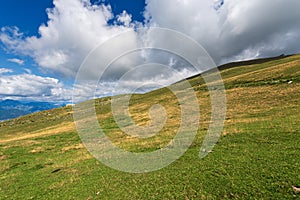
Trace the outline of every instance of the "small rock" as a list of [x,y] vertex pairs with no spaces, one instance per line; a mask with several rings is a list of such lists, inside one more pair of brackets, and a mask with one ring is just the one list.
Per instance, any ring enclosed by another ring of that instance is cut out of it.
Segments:
[[300,188],[296,187],[297,186],[292,186],[293,190],[295,193],[299,193],[300,192]]

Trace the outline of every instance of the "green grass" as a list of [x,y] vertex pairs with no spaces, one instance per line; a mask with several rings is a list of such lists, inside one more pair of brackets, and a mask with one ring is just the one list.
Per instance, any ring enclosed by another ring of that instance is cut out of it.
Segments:
[[[61,108],[34,114],[9,121],[0,123],[0,199],[155,199],[299,199],[299,194],[294,193],[291,186],[300,186],[300,125],[300,88],[299,77],[300,66],[296,61],[300,61],[300,55],[289,57],[260,64],[223,69],[222,74],[227,90],[227,115],[223,135],[211,153],[201,161],[198,156],[200,148],[207,130],[210,117],[209,103],[209,95],[201,77],[195,77],[189,80],[197,92],[202,117],[200,122],[201,126],[194,142],[186,153],[179,159],[162,170],[143,174],[133,174],[117,171],[107,167],[91,156],[81,143],[80,139],[75,129],[68,126],[72,121],[72,116],[70,108]],[[116,144],[125,149],[137,152],[150,151],[165,146],[178,128],[178,101],[167,89],[163,88],[143,95],[133,95],[130,105],[130,110],[134,121],[142,126],[149,123],[148,109],[155,103],[160,103],[164,106],[168,114],[168,119],[165,127],[158,135],[147,139],[135,139],[121,132],[114,121],[111,112],[109,98],[97,99],[95,103],[99,121],[104,131]],[[294,80],[289,85],[286,80]],[[32,137],[22,139],[23,135]]]

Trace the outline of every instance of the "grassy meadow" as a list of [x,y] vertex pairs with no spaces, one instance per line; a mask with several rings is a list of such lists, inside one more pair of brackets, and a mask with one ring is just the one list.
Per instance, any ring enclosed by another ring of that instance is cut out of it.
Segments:
[[[94,158],[86,149],[81,142],[74,125],[71,107],[58,108],[29,115],[0,123],[0,199],[185,199],[300,199],[300,193],[294,192],[292,186],[300,187],[300,54],[276,59],[271,59],[258,63],[238,64],[232,67],[226,66],[222,68],[221,73],[226,89],[227,103],[226,119],[223,133],[217,144],[211,153],[203,159],[198,157],[203,139],[207,132],[211,115],[209,94],[201,76],[191,77],[189,81],[193,87],[198,98],[201,112],[200,126],[196,138],[190,148],[182,157],[163,169],[151,173],[133,174],[117,171],[106,166]],[[165,109],[168,116],[164,127],[157,135],[146,139],[139,139],[125,134],[119,129],[112,116],[109,97],[94,100],[100,126],[115,144],[129,151],[136,152],[151,151],[166,146],[178,130],[180,123],[180,106],[175,96],[166,87],[145,94],[133,95],[130,104],[130,111],[134,122],[140,126],[144,126],[150,123],[149,108],[154,104],[160,103]]]

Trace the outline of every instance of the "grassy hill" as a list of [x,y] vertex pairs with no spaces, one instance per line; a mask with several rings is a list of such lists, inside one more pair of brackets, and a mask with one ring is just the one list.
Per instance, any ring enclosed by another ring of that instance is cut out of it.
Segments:
[[[201,112],[200,127],[196,138],[189,150],[179,159],[164,169],[155,172],[142,174],[133,174],[121,172],[108,168],[89,154],[82,144],[74,126],[72,115],[72,108],[66,107],[37,113],[0,123],[0,199],[185,199],[299,199],[300,194],[293,191],[292,186],[300,186],[300,55],[296,55],[263,60],[230,64],[220,67],[226,89],[227,101],[227,115],[223,134],[212,153],[200,161],[198,155],[203,139],[207,131],[210,118],[210,108],[209,94],[201,76],[193,76],[189,80],[197,95]],[[110,107],[110,98],[104,98],[95,100],[97,114],[101,127],[114,143],[125,149],[136,152],[149,151],[166,145],[174,135],[179,125],[179,108],[178,101],[166,87],[143,95],[133,95],[130,105],[130,109],[133,120],[140,125],[147,125],[149,121],[148,109],[155,103],[159,103],[165,107],[168,117],[165,126],[158,135],[147,139],[137,139],[124,134],[119,129],[113,119]]]

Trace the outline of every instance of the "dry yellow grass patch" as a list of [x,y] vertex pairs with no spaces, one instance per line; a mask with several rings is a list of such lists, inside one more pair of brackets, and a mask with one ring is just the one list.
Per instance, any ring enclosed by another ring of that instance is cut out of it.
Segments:
[[[162,106],[165,110],[168,118],[168,120],[181,113],[180,112],[179,106],[175,106],[176,104],[176,97],[172,98],[171,94],[166,94],[168,95],[164,95],[159,98],[154,99],[150,102],[135,104],[130,105],[129,110],[131,116],[133,121],[134,121],[137,126],[146,126],[150,125],[151,121],[150,115],[150,108],[154,105],[158,104]],[[155,113],[155,116],[159,116],[163,113]],[[168,98],[167,105],[165,101],[163,104],[159,103],[167,100]]]
[[[224,128],[223,135],[238,133],[242,131],[242,130],[235,127],[235,124],[241,124],[239,123],[247,124],[260,121],[269,121],[276,116],[273,115],[269,116],[260,116],[256,114],[260,113],[264,113],[275,108],[281,108],[293,106],[298,106],[300,102],[299,98],[295,101],[299,95],[300,87],[300,83],[295,83],[293,84],[284,84],[268,86],[237,88],[227,90],[227,119]],[[277,111],[276,115],[277,117],[281,115],[281,113]],[[293,99],[293,101],[289,101],[289,98]]]
[[59,134],[71,131],[75,131],[76,130],[74,125],[75,124],[71,122],[69,123],[64,123],[54,126],[48,127],[44,129],[39,130],[32,133],[22,133],[22,135],[11,135],[10,137],[3,139],[0,140],[0,143],[4,143],[11,142],[28,139],[43,137],[48,135],[52,135]]
[[48,187],[50,188],[48,189],[53,190],[57,188],[61,188],[65,186],[65,185],[69,183],[68,181],[64,180],[63,181],[57,182],[55,182]]
[[29,140],[24,140],[14,141],[13,143],[5,144],[5,146],[3,146],[3,149],[7,149],[18,146],[27,147],[38,144],[40,144],[43,142],[41,141],[32,140],[28,139]]
[[243,131],[241,129],[236,127],[232,128],[230,128],[230,129],[225,127],[222,133],[222,136],[230,135],[235,134],[241,133]]
[[42,147],[38,147],[30,151],[30,153],[40,153],[44,151],[45,149]]
[[[226,83],[228,83],[237,80],[250,81],[248,82],[255,81],[260,81],[269,78],[280,77],[278,76],[283,75],[286,70],[294,68],[299,68],[300,62],[300,60],[297,60],[277,65],[269,67],[263,69],[257,70],[232,77],[224,79],[223,81]],[[295,71],[297,72],[292,75],[295,76],[300,75],[300,71]]]
[[266,121],[271,120],[271,117],[266,117],[262,118],[239,118],[227,119],[225,122],[225,124],[229,124],[228,125],[230,124],[243,123],[249,123],[261,121]]
[[78,143],[80,144],[73,145],[66,147],[65,147],[62,149],[63,151],[76,150],[85,148],[83,144],[82,143]]
[[[236,127],[235,124],[246,124],[261,121],[270,121],[273,116],[260,116],[259,114],[270,110],[276,107],[281,107],[294,105],[298,102],[290,102],[285,99],[289,97],[296,99],[294,96],[298,94],[300,90],[300,83],[294,83],[292,84],[268,85],[253,87],[248,87],[229,89],[226,91],[227,95],[227,118],[225,122],[223,135],[239,133],[243,130]],[[117,129],[108,131],[114,144],[123,148],[129,148],[133,144],[142,148],[144,147],[159,146],[165,146],[170,138],[171,138],[177,133],[180,122],[180,107],[174,98],[172,99],[168,94],[163,97],[159,97],[159,100],[163,98],[168,99],[168,103],[162,103],[167,113],[167,120],[165,125],[161,132],[152,138],[146,139],[142,139],[125,135],[122,131]],[[130,107],[130,113],[133,120],[137,125],[146,126],[151,122],[149,114],[149,110],[153,104],[160,101],[154,101],[150,102],[145,102],[137,104],[132,104]],[[211,115],[211,104],[209,94],[208,92],[203,92],[199,91],[197,94],[201,113],[200,126],[204,131],[209,126]],[[112,117],[111,113],[105,117]],[[261,117],[252,117],[256,115]],[[158,115],[162,113],[157,113]]]
[[227,101],[228,105],[227,112],[230,118],[233,118],[235,114],[242,113],[246,114],[249,113],[256,113],[262,110],[266,111],[275,107],[280,106],[280,107],[293,105],[298,103],[296,102],[291,102],[286,99],[290,97],[293,98],[293,96],[298,94],[300,90],[300,84],[293,84],[289,85],[285,84],[283,85],[264,86],[258,87],[254,87],[236,88],[227,90]]

